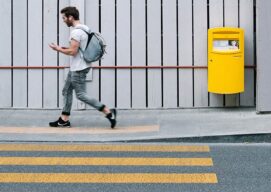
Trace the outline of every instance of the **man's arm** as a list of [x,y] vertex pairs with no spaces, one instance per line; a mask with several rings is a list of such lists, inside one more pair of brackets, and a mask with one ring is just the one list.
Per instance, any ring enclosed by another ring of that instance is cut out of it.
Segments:
[[73,39],[72,38],[70,45],[70,47],[61,47],[53,43],[49,44],[49,48],[50,47],[54,50],[62,53],[66,55],[73,56],[75,56],[77,54],[80,44],[79,42]]

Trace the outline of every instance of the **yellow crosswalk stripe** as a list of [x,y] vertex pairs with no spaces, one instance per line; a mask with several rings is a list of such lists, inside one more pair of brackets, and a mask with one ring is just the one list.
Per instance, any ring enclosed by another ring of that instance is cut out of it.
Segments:
[[[0,183],[108,183],[108,184],[112,183],[116,184],[121,183],[125,184],[134,183],[144,183],[157,184],[161,183],[178,184],[184,183],[197,184],[201,183],[212,184],[218,183],[217,175],[214,173],[0,173]],[[0,157],[0,166],[12,166],[16,165],[25,166],[197,166],[201,167],[206,166],[213,166],[213,162],[212,158],[191,158],[157,157],[57,157],[12,157]],[[210,152],[209,146],[193,145],[137,145],[116,145],[96,144],[92,145],[74,144],[66,144],[62,145],[52,144],[0,144],[0,152],[8,151],[13,152],[25,152],[29,151],[54,152],[186,152],[190,153],[197,152]]]
[[31,166],[46,165],[54,166],[58,165],[77,166],[82,165],[97,166],[101,165],[112,166],[213,166],[212,158],[143,158],[139,157],[135,158],[107,158],[79,157],[0,157],[0,165],[33,165]]
[[67,151],[94,152],[117,151],[124,152],[122,151],[133,152],[210,152],[210,150],[209,146],[196,146],[190,145],[192,146],[178,145],[173,146],[167,145],[78,145],[68,145],[70,144],[64,145],[52,145],[32,144],[0,144],[0,151]]
[[198,174],[197,173],[193,174],[160,174],[138,173],[119,173],[115,174],[113,173],[109,174],[97,173],[88,174],[72,173],[0,173],[0,183],[123,183],[127,184],[132,183],[205,183],[214,184],[218,182],[216,174],[212,173]]

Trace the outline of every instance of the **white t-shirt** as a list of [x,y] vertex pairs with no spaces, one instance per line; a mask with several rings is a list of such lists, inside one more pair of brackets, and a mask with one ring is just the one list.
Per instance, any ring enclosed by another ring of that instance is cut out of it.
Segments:
[[[84,50],[86,46],[88,38],[88,36],[81,28],[85,29],[86,31],[90,31],[90,30],[87,25],[79,24],[71,31],[70,37],[70,41],[73,40],[74,40],[80,43],[80,46],[81,50]],[[78,49],[78,53],[74,56],[71,57],[70,71],[80,71],[90,67],[91,63],[86,63],[86,62],[83,58],[82,54]]]

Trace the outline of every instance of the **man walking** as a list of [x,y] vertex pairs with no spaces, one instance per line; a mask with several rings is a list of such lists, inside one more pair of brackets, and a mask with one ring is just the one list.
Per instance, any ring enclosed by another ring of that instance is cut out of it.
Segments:
[[79,10],[75,7],[67,7],[61,10],[63,22],[67,24],[68,27],[74,27],[71,33],[70,38],[70,47],[61,47],[53,43],[49,45],[52,49],[59,52],[72,57],[71,59],[70,70],[67,76],[64,87],[62,92],[64,101],[63,104],[64,106],[61,115],[57,121],[48,123],[52,127],[71,127],[70,123],[69,118],[72,105],[73,95],[73,90],[75,90],[76,95],[78,99],[87,104],[104,113],[106,117],[111,123],[111,128],[114,128],[116,125],[116,109],[110,109],[95,99],[89,98],[86,92],[86,86],[85,79],[86,81],[86,76],[90,69],[90,63],[86,63],[81,54],[79,49],[84,50],[86,46],[88,38],[86,31],[91,31],[87,26],[80,23],[79,16]]

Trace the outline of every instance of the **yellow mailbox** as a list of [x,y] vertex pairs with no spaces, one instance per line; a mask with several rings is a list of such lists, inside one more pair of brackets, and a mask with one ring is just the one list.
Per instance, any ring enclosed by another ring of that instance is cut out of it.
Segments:
[[208,30],[208,91],[213,93],[220,94],[232,94],[239,93],[244,91],[244,31],[239,28],[213,28]]

